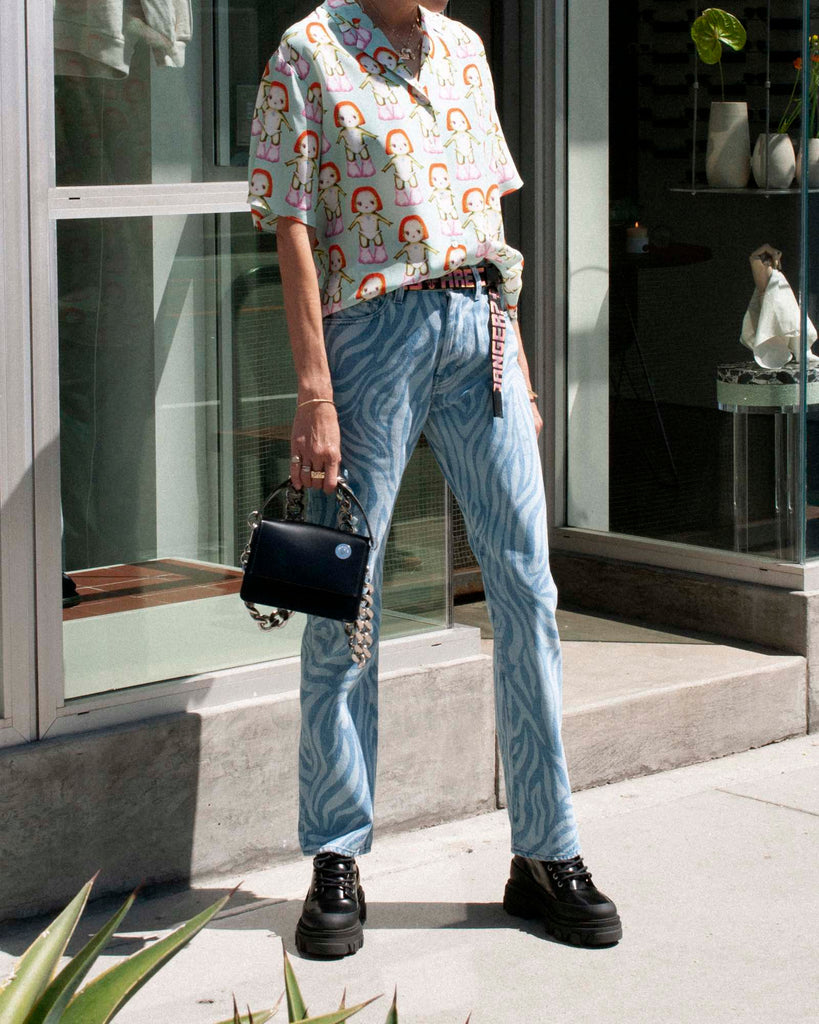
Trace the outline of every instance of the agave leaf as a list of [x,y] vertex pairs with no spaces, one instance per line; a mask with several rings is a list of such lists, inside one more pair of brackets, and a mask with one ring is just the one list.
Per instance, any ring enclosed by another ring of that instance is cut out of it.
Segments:
[[86,904],[90,892],[97,875],[86,884],[54,921],[32,943],[0,990],[0,1024],[14,1024],[25,1019],[48,986]]
[[691,28],[691,35],[701,59],[707,64],[717,64],[721,59],[723,43],[736,51],[741,50],[744,46],[747,38],[745,29],[736,17],[722,9],[710,8],[703,11],[701,16],[696,19]]
[[362,1003],[315,1017],[303,1018],[301,1024],[342,1024],[350,1017],[357,1013],[381,996],[377,996],[369,999]]
[[260,1011],[254,1014],[249,1009],[247,1015],[239,1015],[237,1007],[233,1016],[226,1020],[219,1022],[219,1024],[264,1024],[272,1018],[276,1011],[277,1006],[270,1010]]
[[254,1014],[250,1012],[246,1015],[236,1015],[232,1016],[226,1020],[219,1022],[219,1024],[264,1024],[271,1019],[275,1012],[275,1008],[271,1010],[261,1011]]
[[228,1019],[217,1023],[220,1024],[265,1024],[274,1016],[278,1009],[281,1002],[281,996],[273,1008],[263,1011],[259,1011],[254,1014],[248,1009],[248,1013],[245,1017],[239,1015],[238,1007],[234,995],[234,1015]]
[[397,986],[394,992],[394,997],[386,1019],[385,1024],[398,1024],[397,997]]
[[346,1008],[346,986],[342,993],[339,1009],[343,1009]]
[[52,981],[37,1004],[36,1008],[26,1020],[26,1024],[56,1024],[60,1021],[62,1013],[104,947],[132,906],[137,894],[135,890],[101,930],[97,932]]
[[297,980],[283,942],[282,941],[283,950],[285,987],[287,1002],[289,1024],[305,1020],[307,1016],[307,1009],[300,991]]
[[97,1024],[107,1024],[128,1000],[171,958],[218,913],[231,896],[231,892],[181,926],[168,936],[113,966],[85,986],[82,990],[69,1004],[61,1019],[60,1024],[87,1024],[92,1020]]

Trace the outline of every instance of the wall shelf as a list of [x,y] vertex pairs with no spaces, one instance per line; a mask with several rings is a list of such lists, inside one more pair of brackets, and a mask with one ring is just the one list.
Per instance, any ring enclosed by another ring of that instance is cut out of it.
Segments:
[[[671,187],[668,191],[676,193],[687,193],[693,195],[704,194],[727,195],[754,195],[766,197],[783,196],[796,196],[801,195],[801,188],[778,189],[767,189],[755,187],[736,188],[696,187]],[[819,188],[809,188],[808,192],[812,194],[819,193]]]

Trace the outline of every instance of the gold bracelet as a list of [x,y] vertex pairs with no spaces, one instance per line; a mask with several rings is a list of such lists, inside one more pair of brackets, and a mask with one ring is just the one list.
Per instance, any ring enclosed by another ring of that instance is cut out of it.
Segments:
[[527,388],[527,390],[530,401],[535,399],[538,397],[538,393],[537,393],[530,388]]
[[315,398],[313,399],[307,400],[298,404],[297,409],[309,404],[314,403],[327,402],[331,404],[335,404],[333,399],[327,398]]

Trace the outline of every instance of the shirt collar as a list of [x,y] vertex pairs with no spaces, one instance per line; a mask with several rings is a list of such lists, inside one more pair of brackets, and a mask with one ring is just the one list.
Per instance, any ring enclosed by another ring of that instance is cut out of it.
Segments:
[[[380,28],[376,27],[362,6],[355,0],[325,0],[322,6],[328,16],[337,26],[348,48],[358,53],[367,53],[385,67],[385,74],[398,77],[416,87],[416,81],[398,55],[394,46]],[[433,17],[419,4],[422,33],[432,36],[433,28]],[[398,62],[394,67],[385,66],[383,62],[384,53],[377,53],[384,50],[389,51]],[[421,92],[420,100],[427,99],[424,89],[415,92]]]

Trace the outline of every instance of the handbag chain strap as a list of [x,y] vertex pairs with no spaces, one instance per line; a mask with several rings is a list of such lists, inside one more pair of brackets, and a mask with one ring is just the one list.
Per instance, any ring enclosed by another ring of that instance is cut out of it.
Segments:
[[[293,613],[290,609],[277,608],[268,614],[261,613],[253,602],[244,602],[252,619],[256,622],[261,630],[266,631],[283,626]],[[298,490],[288,485],[286,494],[285,521],[304,521],[305,517],[304,502],[304,489]],[[247,543],[240,557],[240,563],[243,570],[249,559],[252,538],[262,519],[262,513],[254,510],[248,518],[248,523],[251,527],[251,533]],[[271,499],[268,497],[265,507]]]
[[[358,615],[355,622],[345,622],[344,627],[347,637],[352,659],[361,668],[372,655],[370,648],[373,640],[373,632],[372,625],[374,616],[373,603],[374,590],[371,579],[371,568],[368,561]],[[351,493],[348,487],[340,487],[337,520],[339,528],[353,533],[355,525],[352,507]],[[366,515],[362,507],[362,514]]]
[[[371,648],[373,640],[373,598],[374,590],[371,578],[371,566],[368,562],[365,576],[358,616],[354,622],[344,622],[344,627],[353,661],[361,668],[372,655]],[[340,482],[336,494],[338,500],[337,519],[338,529],[354,534],[356,521],[351,503],[354,496],[348,486]],[[251,602],[244,602],[251,617],[264,632],[283,626],[294,613],[289,609],[275,608],[270,614],[264,614]],[[298,490],[287,482],[285,514],[285,521],[305,521],[305,488]],[[244,569],[249,559],[252,538],[262,519],[262,513],[255,511],[247,518],[251,529],[251,535],[240,557],[240,563]],[[360,505],[369,533],[369,524],[363,509]],[[274,495],[265,502],[264,509]]]

